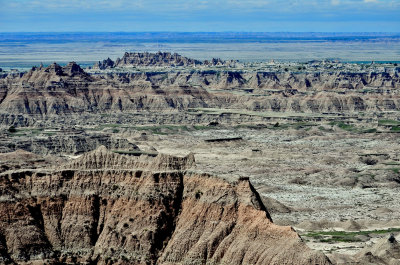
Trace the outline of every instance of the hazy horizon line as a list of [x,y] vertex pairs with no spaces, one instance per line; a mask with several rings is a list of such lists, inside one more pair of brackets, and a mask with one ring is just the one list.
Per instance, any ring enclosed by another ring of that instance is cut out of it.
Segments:
[[95,33],[93,34],[100,33],[218,33],[216,34],[225,33],[235,33],[258,34],[284,34],[288,33],[301,34],[330,34],[334,33],[338,34],[400,34],[400,31],[395,32],[387,31],[389,32],[383,31],[379,32],[375,31],[342,31],[12,31],[6,32],[8,31],[2,32],[0,30],[0,34],[30,34],[34,33],[37,34],[44,33],[42,34],[57,33]]

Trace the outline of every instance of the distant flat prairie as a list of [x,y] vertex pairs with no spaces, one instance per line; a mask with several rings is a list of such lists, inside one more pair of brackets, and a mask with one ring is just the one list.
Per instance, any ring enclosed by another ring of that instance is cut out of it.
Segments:
[[89,65],[108,57],[115,59],[122,56],[125,51],[149,52],[164,51],[176,52],[186,56],[201,60],[217,57],[224,59],[235,59],[247,62],[268,60],[293,61],[305,61],[319,59],[337,59],[343,61],[363,62],[378,61],[387,61],[391,62],[400,61],[400,33],[233,33],[165,33],[0,33],[0,68],[28,68],[33,65],[48,64],[55,61],[64,64],[70,61],[75,61],[83,65]]

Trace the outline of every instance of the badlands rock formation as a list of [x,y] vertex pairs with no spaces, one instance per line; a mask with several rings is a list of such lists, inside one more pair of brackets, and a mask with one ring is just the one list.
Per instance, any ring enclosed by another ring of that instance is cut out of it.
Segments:
[[[267,72],[232,70],[210,70],[197,68],[190,70],[174,70],[162,72],[137,71],[95,72],[87,73],[73,62],[64,67],[55,64],[45,67],[32,68],[29,72],[22,74],[7,74],[0,77],[0,123],[5,124],[31,123],[32,117],[45,117],[50,115],[119,112],[123,113],[132,112],[186,111],[195,108],[212,108],[239,109],[247,111],[299,112],[312,113],[344,113],[394,111],[400,110],[400,78],[397,72],[358,73],[340,72]],[[163,64],[170,65],[197,63],[179,55],[166,53],[150,54],[136,54],[125,54],[123,59],[117,61],[117,65],[128,63],[142,66]],[[108,58],[103,65],[115,65]]]
[[185,86],[168,86],[168,88],[161,88],[148,80],[147,74],[132,77],[115,75],[109,76],[90,76],[73,62],[64,67],[54,64],[44,68],[34,68],[19,78],[7,77],[1,80],[1,88],[2,96],[0,100],[0,110],[9,113],[20,114],[20,113],[37,115],[60,114],[91,112],[137,110],[181,109],[183,108],[205,106],[205,99],[210,97],[204,89]]
[[0,258],[2,263],[30,264],[35,263],[64,264],[212,264],[330,264],[329,260],[322,254],[310,250],[292,228],[274,225],[257,192],[246,177],[232,183],[208,175],[188,172],[194,165],[193,154],[182,158],[163,155],[154,158],[145,156],[133,157],[115,154],[101,147],[75,160],[64,164],[55,169],[46,168],[11,170],[2,172],[0,176]]
[[176,53],[172,54],[168,52],[148,53],[130,53],[126,52],[122,58],[118,58],[114,63],[110,58],[97,63],[94,67],[96,68],[103,69],[118,67],[135,66],[193,66],[202,64],[202,62],[197,60],[191,59],[180,55]]
[[124,138],[119,138],[109,134],[93,133],[87,133],[80,131],[75,131],[71,130],[69,131],[65,131],[46,137],[26,137],[15,142],[12,142],[10,138],[3,134],[0,140],[0,153],[6,153],[20,149],[38,154],[45,155],[51,154],[58,155],[66,154],[71,155],[78,155],[90,151],[95,150],[98,146],[103,145],[111,150],[138,151],[138,147]]
[[375,244],[371,247],[364,249],[354,257],[354,263],[357,264],[400,264],[400,246],[393,234],[388,238],[382,238]]
[[105,59],[107,60],[100,61],[94,65],[94,68],[102,70],[115,68],[134,67],[141,66],[139,67],[148,66],[156,67],[163,66],[184,66],[186,67],[191,66],[193,67],[202,65],[207,66],[225,66],[232,67],[236,65],[238,61],[225,61],[218,58],[214,58],[210,60],[205,60],[204,62],[182,56],[176,53],[173,54],[168,52],[148,53],[130,53],[126,52],[122,58],[117,58],[115,62],[109,58]]
[[[27,72],[8,71],[0,74],[0,263],[35,264],[307,264],[331,264],[325,256],[308,248],[323,250],[333,262],[342,261],[394,264],[398,258],[398,243],[387,240],[354,256],[362,248],[375,242],[376,236],[398,231],[399,202],[393,199],[398,195],[400,162],[397,146],[400,123],[397,112],[400,108],[399,85],[399,71],[393,68],[334,63],[300,64],[288,69],[284,64],[269,68],[262,64],[230,67],[230,63],[217,59],[201,62],[170,53],[128,53],[116,61],[107,58],[94,69],[83,69],[75,63],[34,67]],[[333,236],[318,230],[339,228],[355,232]],[[301,231],[304,242],[292,228],[275,225],[272,220],[281,225],[292,225]],[[194,156],[178,157],[190,152],[196,153],[197,166],[194,170]],[[250,184],[249,177],[261,195]],[[357,234],[361,228],[370,231]]]

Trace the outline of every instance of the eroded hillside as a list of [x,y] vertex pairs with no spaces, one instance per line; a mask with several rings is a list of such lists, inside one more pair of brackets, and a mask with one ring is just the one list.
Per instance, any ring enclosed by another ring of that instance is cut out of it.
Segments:
[[[324,113],[347,114],[366,112],[374,115],[378,112],[398,111],[400,107],[399,91],[400,87],[399,73],[395,70],[379,72],[351,72],[333,71],[329,72],[303,71],[296,72],[286,71],[266,72],[225,67],[226,62],[221,62],[222,66],[214,67],[202,64],[193,68],[184,68],[193,63],[184,63],[182,68],[173,65],[175,61],[190,61],[190,59],[176,55],[167,54],[155,55],[127,54],[125,59],[126,63],[117,68],[86,72],[73,62],[63,67],[53,64],[47,67],[35,67],[30,71],[23,74],[4,74],[0,80],[0,107],[1,123],[27,125],[39,119],[47,119],[51,116],[75,114],[128,113],[180,112],[185,113],[193,109],[206,108],[233,109],[245,111],[263,112],[267,111],[324,114]],[[171,66],[162,68],[154,62],[159,62]],[[142,67],[151,67],[144,69],[140,68],[136,69],[138,65]]]
[[0,252],[3,262],[23,264],[43,263],[56,264],[289,264],[362,264],[369,263],[392,264],[397,261],[400,203],[396,198],[400,187],[400,161],[397,136],[400,131],[399,68],[391,64],[346,64],[338,62],[274,63],[245,64],[217,59],[202,62],[171,53],[126,53],[120,60],[107,59],[93,67],[83,69],[75,63],[34,67],[28,72],[1,72],[0,79]]
[[322,254],[310,250],[292,228],[274,225],[257,192],[246,177],[232,183],[205,174],[191,173],[187,170],[195,165],[192,154],[182,158],[160,155],[154,158],[146,156],[133,157],[113,153],[101,147],[96,150],[55,168],[30,168],[1,172],[0,249],[2,262],[23,264],[36,261],[72,263],[123,264],[312,264],[330,264],[329,260]]

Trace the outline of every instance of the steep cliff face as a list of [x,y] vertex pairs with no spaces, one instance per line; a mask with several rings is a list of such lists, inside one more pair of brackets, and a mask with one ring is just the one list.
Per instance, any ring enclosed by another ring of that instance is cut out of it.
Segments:
[[0,177],[0,258],[2,262],[24,264],[35,262],[82,264],[255,264],[330,264],[329,260],[322,254],[310,250],[290,227],[282,227],[274,225],[258,195],[247,179],[232,183],[203,174],[189,173],[185,171],[194,165],[193,155],[182,158],[161,155],[157,157],[130,157],[112,153],[101,147],[95,151],[84,155],[78,160],[65,164],[54,170],[24,170],[3,172]]
[[[148,72],[88,74],[73,62],[64,67],[54,64],[47,67],[35,68],[21,76],[11,75],[0,79],[0,112],[8,114],[0,118],[3,123],[10,124],[29,123],[26,117],[21,117],[17,114],[27,114],[33,116],[63,115],[80,113],[158,111],[181,111],[190,108],[230,108],[267,111],[322,112],[387,111],[400,110],[400,78],[397,73],[308,73],[217,71],[206,70],[175,72]],[[136,54],[133,58],[148,58],[142,54]],[[162,59],[155,59],[158,63]]]
[[191,107],[200,107],[206,105],[205,101],[210,95],[203,89],[198,87],[178,86],[161,87],[153,83],[150,77],[140,75],[131,79],[123,76],[89,76],[77,65],[72,63],[64,67],[54,64],[46,68],[33,69],[21,77],[1,79],[4,91],[3,99],[0,104],[0,110],[8,113],[37,115],[66,114],[88,112],[98,112],[136,110],[148,110],[181,109]]

